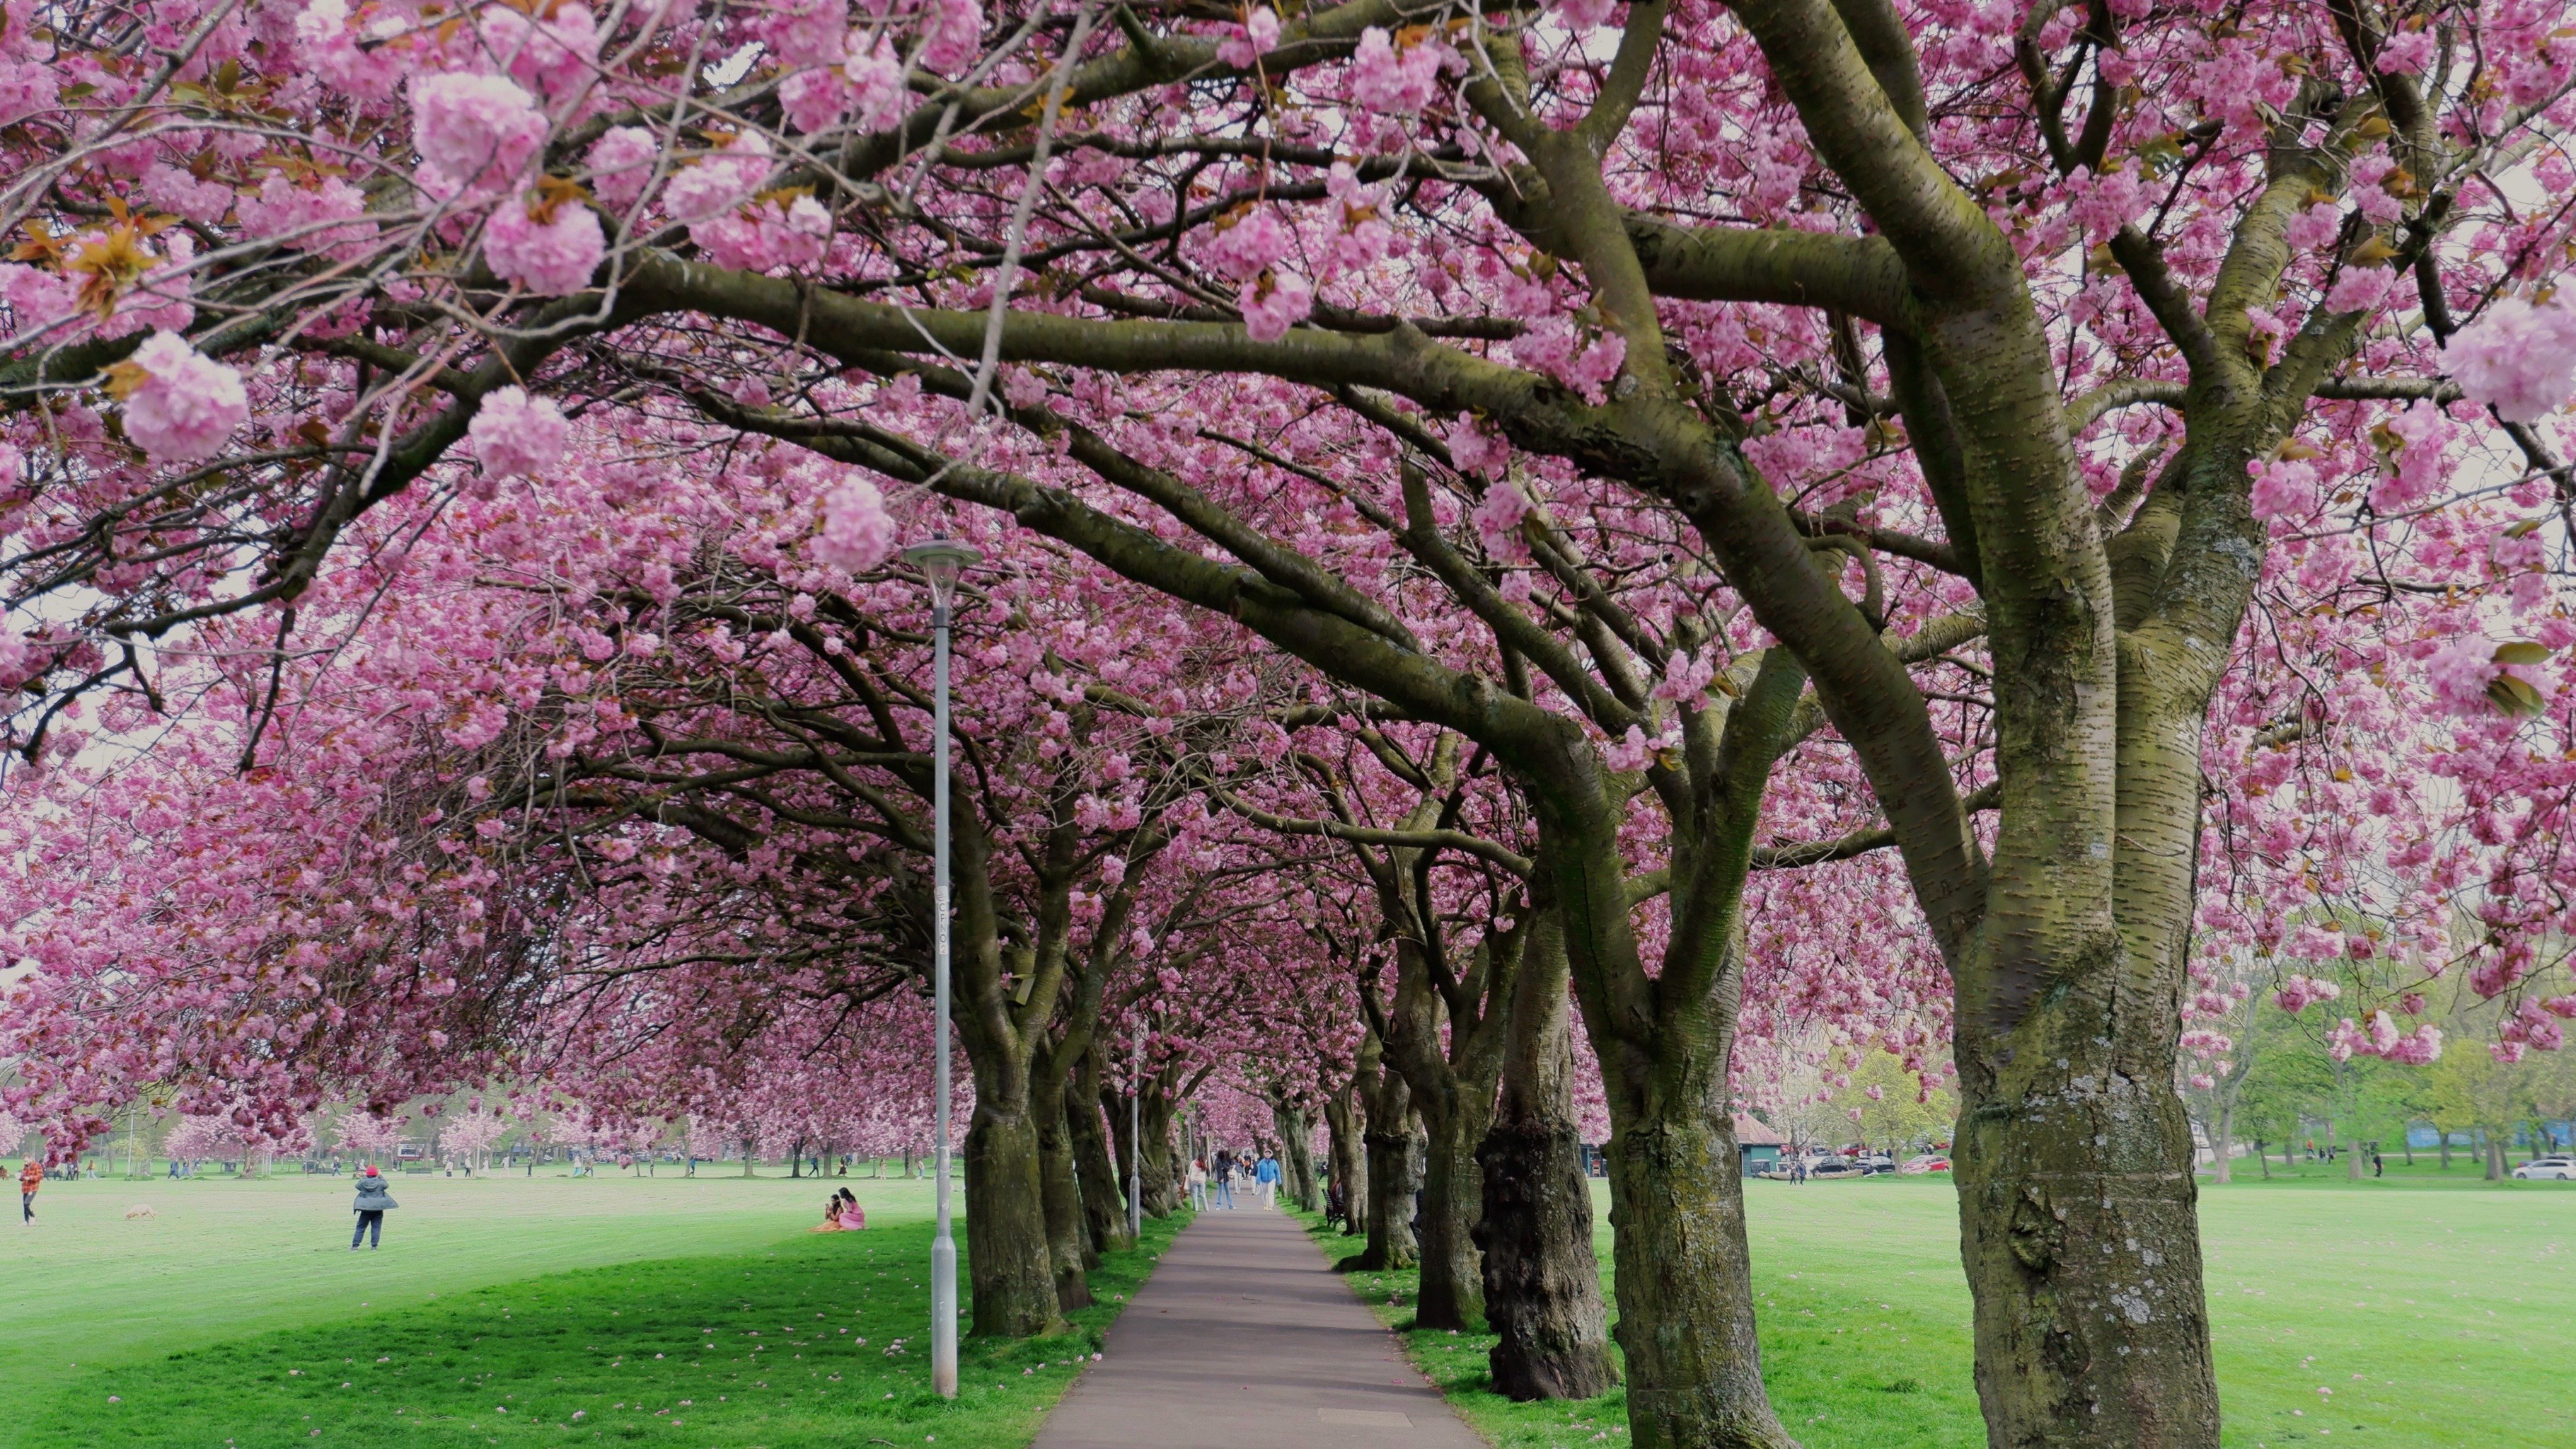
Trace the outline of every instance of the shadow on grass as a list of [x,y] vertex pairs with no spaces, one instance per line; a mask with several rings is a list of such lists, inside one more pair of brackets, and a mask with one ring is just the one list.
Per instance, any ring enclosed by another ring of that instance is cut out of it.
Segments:
[[[1885,1304],[1857,1305],[1838,1293],[1804,1285],[1793,1276],[1766,1286],[1760,1328],[1767,1388],[1784,1425],[1809,1449],[1949,1449],[1984,1441],[1984,1431],[1966,1369],[1964,1333]],[[1390,1272],[1352,1271],[1349,1238],[1314,1214],[1296,1215],[1368,1307],[1400,1337],[1412,1362],[1482,1435],[1501,1449],[1572,1449],[1629,1441],[1625,1388],[1583,1401],[1515,1402],[1493,1391],[1489,1355],[1497,1340],[1490,1333],[1419,1329],[1412,1318],[1420,1276],[1415,1268]],[[1605,1294],[1611,1288],[1606,1237],[1595,1245],[1604,1258]]]

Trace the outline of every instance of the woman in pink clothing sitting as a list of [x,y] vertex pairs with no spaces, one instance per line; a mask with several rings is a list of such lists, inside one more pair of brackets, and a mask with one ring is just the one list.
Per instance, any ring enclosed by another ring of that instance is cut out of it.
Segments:
[[813,1232],[858,1231],[866,1228],[864,1212],[848,1189],[843,1188],[827,1199],[826,1213],[823,1221],[812,1228]]

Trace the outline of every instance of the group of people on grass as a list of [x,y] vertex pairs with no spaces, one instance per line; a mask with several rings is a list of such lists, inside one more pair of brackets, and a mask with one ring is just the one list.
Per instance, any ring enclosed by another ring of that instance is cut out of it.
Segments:
[[[399,1207],[389,1190],[389,1183],[372,1163],[359,1176],[352,1210],[356,1217],[350,1248],[354,1252],[363,1245],[372,1250],[380,1247],[384,1214]],[[863,1209],[848,1188],[841,1188],[828,1199],[823,1220],[813,1232],[862,1231],[866,1225]],[[34,1222],[33,1203],[47,1175],[40,1161],[32,1156],[25,1159],[19,1173],[23,1223]],[[1261,1180],[1276,1182],[1276,1163],[1265,1158],[1261,1167],[1271,1175]],[[1203,1197],[1204,1168],[1194,1168],[1194,1182],[1200,1183]]]
[[1193,1159],[1184,1175],[1194,1209],[1204,1211],[1212,1206],[1230,1210],[1235,1207],[1234,1190],[1239,1175],[1261,1190],[1264,1208],[1274,1207],[1281,1169],[1275,1156],[1265,1151],[1256,1160],[1248,1155],[1239,1156],[1230,1149],[1219,1149],[1213,1166],[1204,1158]]
[[816,1232],[859,1231],[866,1227],[864,1212],[854,1195],[844,1186],[827,1199],[826,1210],[822,1221],[810,1230]]

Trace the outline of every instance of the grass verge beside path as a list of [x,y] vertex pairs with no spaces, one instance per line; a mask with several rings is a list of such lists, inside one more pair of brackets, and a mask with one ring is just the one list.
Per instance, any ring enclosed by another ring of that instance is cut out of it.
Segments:
[[[818,1220],[825,1185],[778,1175],[746,1180],[732,1164],[691,1179],[668,1171],[657,1177],[396,1176],[381,1251],[350,1253],[352,1184],[347,1176],[46,1183],[38,1196],[36,1224],[0,1223],[0,1424],[16,1424],[37,1403],[50,1402],[70,1376],[267,1331],[401,1309],[499,1282],[613,1263],[765,1246]],[[852,1187],[878,1226],[926,1220],[932,1208],[928,1181],[833,1178]],[[124,1217],[137,1204],[152,1208],[151,1217]]]
[[1149,1222],[1142,1247],[1113,1257],[1091,1278],[1102,1302],[1072,1316],[1072,1332],[1046,1340],[962,1340],[960,1398],[946,1403],[930,1392],[927,1329],[929,1224],[914,1221],[857,1234],[798,1234],[746,1252],[587,1269],[480,1288],[408,1309],[255,1336],[88,1375],[20,1427],[12,1445],[48,1449],[115,1443],[143,1448],[350,1443],[369,1449],[620,1442],[799,1449],[877,1444],[1006,1449],[1026,1443],[1186,1219]]
[[[2393,1161],[2388,1181],[2355,1185],[2316,1179],[2202,1188],[2209,1302],[2228,1449],[2331,1446],[2347,1438],[2381,1449],[2471,1445],[2550,1449],[2576,1442],[2576,1413],[2559,1389],[2560,1368],[2576,1351],[2576,1186],[2398,1179]],[[1766,1383],[1784,1425],[1810,1449],[1945,1449],[1985,1441],[1972,1381],[1968,1294],[1958,1262],[1956,1198],[1947,1178],[1748,1186],[1747,1209]],[[1479,1430],[1503,1449],[1569,1449],[1628,1440],[1623,1393],[1574,1404],[1514,1404],[1488,1389],[1489,1335],[1409,1330],[1417,1274],[1349,1274],[1355,1291],[1404,1338],[1412,1358]],[[1306,1218],[1328,1257],[1347,1257],[1361,1244]],[[1596,1183],[1596,1247],[1608,1277],[1610,1241],[1606,1198]]]

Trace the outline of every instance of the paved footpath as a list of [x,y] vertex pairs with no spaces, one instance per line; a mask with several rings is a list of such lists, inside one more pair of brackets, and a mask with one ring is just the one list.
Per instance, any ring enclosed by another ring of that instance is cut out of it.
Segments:
[[1250,1207],[1203,1213],[1177,1240],[1110,1332],[1102,1362],[1090,1366],[1037,1435],[1034,1449],[1482,1449],[1485,1443],[1452,1413],[1436,1390],[1405,1360],[1394,1337],[1360,1304],[1296,1221],[1282,1213]]

